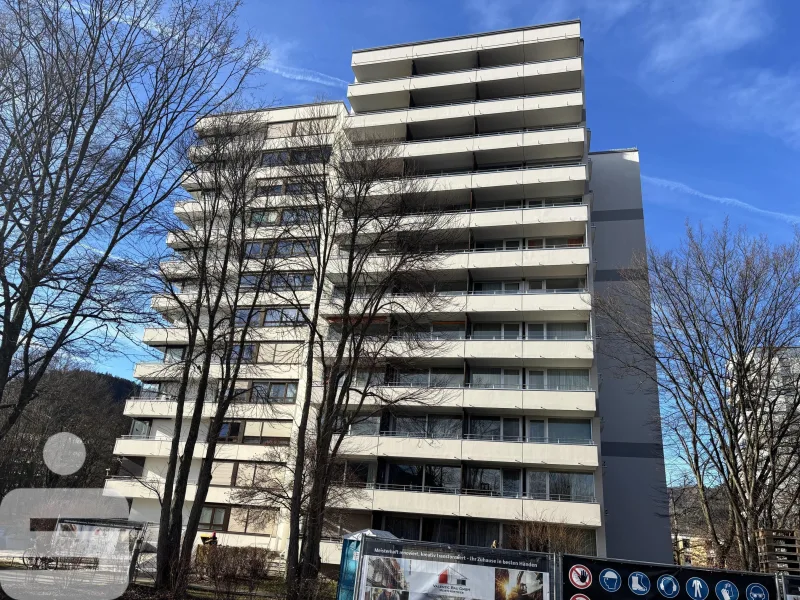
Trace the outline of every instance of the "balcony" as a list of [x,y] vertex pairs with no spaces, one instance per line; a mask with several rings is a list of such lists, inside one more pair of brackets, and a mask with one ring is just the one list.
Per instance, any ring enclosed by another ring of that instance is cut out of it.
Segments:
[[346,131],[355,136],[368,136],[374,139],[391,139],[406,140],[409,133],[416,139],[425,139],[474,134],[476,130],[482,132],[494,132],[518,130],[523,128],[547,127],[573,125],[582,121],[584,104],[583,93],[577,89],[572,91],[520,96],[509,98],[455,102],[426,107],[403,108],[350,115],[345,123]]
[[530,60],[542,60],[577,55],[580,51],[580,22],[553,24],[479,35],[468,35],[423,42],[353,51],[351,66],[359,82],[373,81],[391,77],[411,76],[413,71],[424,73],[451,71],[474,66],[476,60],[485,65],[514,63],[526,57]]
[[[298,379],[300,368],[299,359],[297,363],[285,364],[245,364],[240,367],[239,379]],[[139,362],[134,369],[134,378],[147,381],[171,381],[180,379],[183,367],[182,363],[146,362]],[[210,378],[215,379],[221,379],[223,374],[221,364],[212,364],[209,370]]]
[[531,466],[543,466],[589,468],[598,468],[598,451],[592,440],[557,440],[539,439],[528,441],[523,438],[514,441],[498,439],[493,439],[489,436],[468,435],[450,439],[422,437],[409,435],[383,433],[376,436],[353,435],[345,438],[340,452],[342,456],[366,456],[442,460],[467,460]]
[[[263,327],[251,326],[248,330],[248,341],[303,341],[305,337],[305,330],[301,327],[283,327],[279,326]],[[156,328],[145,328],[142,337],[143,343],[150,345],[177,344],[188,344],[189,338],[189,330],[184,327],[160,327]]]
[[558,497],[547,498],[522,496],[512,497],[491,494],[481,490],[432,488],[386,484],[376,484],[362,490],[353,498],[343,498],[336,503],[338,507],[354,510],[369,510],[484,519],[497,519],[506,521],[527,520],[588,527],[601,527],[601,508],[594,497]]
[[[232,418],[255,419],[294,419],[296,404],[262,404],[240,403],[231,403],[225,415]],[[124,412],[126,416],[141,418],[174,418],[177,413],[177,403],[165,397],[146,398],[140,397],[127,399],[125,403]],[[210,419],[216,414],[217,404],[213,402],[203,402],[202,417]],[[184,415],[187,419],[192,415],[193,401],[184,406]]]
[[413,106],[428,106],[447,102],[471,100],[478,98],[498,98],[518,95],[524,93],[545,93],[580,88],[582,81],[582,59],[578,57],[566,57],[537,62],[527,62],[443,72],[352,84],[348,86],[348,99],[355,113],[402,108]]
[[[105,481],[104,489],[115,492],[125,497],[129,498],[152,499],[158,500],[163,494],[164,484],[162,479],[154,478],[112,477]],[[206,503],[231,504],[231,488],[215,486],[210,486],[207,493]],[[187,501],[191,502],[197,491],[196,481],[190,480],[187,486],[186,495]]]
[[[590,264],[590,249],[586,246],[565,246],[534,249],[510,250],[492,249],[482,250],[446,251],[431,254],[429,269],[444,273],[449,272],[455,277],[469,270],[485,270],[481,278],[507,278],[525,275],[543,277],[585,277],[587,268]],[[394,269],[394,259],[392,253],[376,254],[366,260],[363,271],[377,273]],[[329,270],[334,283],[338,274],[344,274],[347,266],[345,258],[334,258],[330,263]]]
[[[136,436],[122,436],[116,440],[113,453],[118,456],[163,457],[169,456],[172,439],[168,438],[156,438]],[[267,446],[257,445],[218,443],[215,449],[215,459],[222,460],[254,461],[262,459],[268,450]],[[264,425],[265,431],[262,435],[267,435],[266,430],[269,426],[269,432],[276,437],[289,437],[292,424],[276,423]],[[194,449],[193,458],[198,459],[203,458],[207,450],[207,443],[198,441]],[[183,441],[179,446],[183,448]]]

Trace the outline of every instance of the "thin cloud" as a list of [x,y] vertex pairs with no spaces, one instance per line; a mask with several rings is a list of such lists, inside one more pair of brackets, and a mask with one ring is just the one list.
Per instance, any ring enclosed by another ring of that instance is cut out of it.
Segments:
[[290,80],[307,82],[340,89],[349,85],[349,82],[342,79],[324,74],[317,71],[267,62],[260,67],[264,70]]
[[642,180],[646,182],[671,191],[699,198],[723,205],[741,209],[746,211],[782,221],[791,225],[800,225],[800,216],[796,215],[763,209],[737,199],[712,195],[692,188],[682,183],[670,180],[644,175],[641,176]]

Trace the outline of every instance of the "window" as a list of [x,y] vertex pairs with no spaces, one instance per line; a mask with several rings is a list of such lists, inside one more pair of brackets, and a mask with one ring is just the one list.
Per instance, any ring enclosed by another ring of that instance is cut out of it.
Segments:
[[246,309],[237,309],[234,318],[234,325],[237,327],[243,327],[248,326],[257,327],[261,326],[261,324],[263,313],[261,309],[253,308],[248,308]]
[[379,434],[380,424],[380,415],[371,415],[366,417],[357,417],[355,421],[350,426],[350,435],[374,436]]
[[420,540],[420,518],[416,517],[404,517],[388,514],[384,516],[383,529],[393,534],[398,538],[412,540]]
[[461,486],[461,467],[433,465],[425,465],[424,480],[425,491],[438,492],[455,492],[459,490]]
[[135,437],[144,438],[148,437],[151,426],[151,420],[140,420],[134,419],[131,424],[130,435]]
[[518,389],[521,385],[521,373],[520,369],[499,368],[488,368],[482,367],[473,369],[471,375],[471,386],[478,388],[501,389]]
[[529,469],[527,469],[527,497],[534,499],[547,499],[548,472]]
[[392,417],[393,433],[399,436],[418,437],[425,437],[427,426],[425,415],[418,416],[410,415],[395,415]]
[[430,372],[430,387],[451,388],[462,388],[464,385],[464,373],[462,368],[432,368]]
[[[275,225],[278,221],[279,213],[277,210],[257,210],[250,213],[249,226],[255,227]],[[278,190],[280,190],[282,186],[277,186]]]
[[594,475],[590,473],[558,472],[549,472],[549,499],[565,501],[590,502],[594,502]]
[[473,282],[473,294],[515,294],[520,292],[521,288],[521,282],[517,281],[488,281],[484,282]]
[[268,509],[259,509],[239,507],[232,507],[230,510],[230,516],[227,530],[233,532],[266,535],[274,536],[276,532],[277,520],[277,511]]
[[578,340],[587,339],[588,335],[588,323],[584,322],[569,322],[565,323],[548,323],[546,327],[546,338],[553,340]]
[[292,290],[296,291],[307,290],[311,290],[313,285],[313,273],[278,273],[273,275],[270,282],[271,289],[276,290]]
[[306,149],[292,151],[292,164],[304,164],[325,163],[329,161],[332,149],[328,146]]
[[550,443],[568,443],[573,442],[584,443],[592,440],[592,432],[591,421],[587,419],[575,420],[550,418],[548,421],[548,437]]
[[244,426],[244,433],[242,439],[242,444],[253,445],[286,446],[290,443],[288,438],[276,437],[273,430],[276,424],[286,422],[281,420],[264,420],[262,421],[247,421]]
[[503,486],[502,493],[504,497],[520,497],[522,493],[521,480],[521,469],[502,469],[502,482]]
[[558,198],[556,199],[532,199],[527,201],[527,208],[547,208],[554,207],[573,206],[582,204],[582,198]]
[[500,538],[500,526],[499,522],[487,521],[467,520],[466,526],[465,544],[470,546],[491,547],[495,542],[499,544]]
[[308,223],[312,222],[315,211],[313,208],[307,207],[305,208],[301,208],[283,209],[280,220],[281,224],[287,225]]
[[262,155],[261,165],[265,167],[276,167],[288,164],[289,162],[289,152],[285,150],[275,151],[264,152]]
[[586,391],[591,390],[589,369],[532,369],[528,371],[527,388],[535,390],[566,391]]
[[521,324],[517,323],[474,323],[472,327],[472,338],[483,340],[516,340],[521,338]]
[[545,425],[545,420],[531,419],[528,423],[528,442],[542,443],[547,441]]
[[241,422],[235,421],[223,422],[220,429],[218,437],[218,442],[229,442],[234,443],[239,441],[239,439],[241,428]]
[[224,531],[225,529],[228,513],[228,508],[224,507],[204,506],[202,510],[199,525],[199,529],[203,530]]
[[424,471],[422,465],[388,464],[388,472],[387,483],[392,486],[396,486],[406,488],[421,489],[423,482],[423,475]]
[[285,326],[295,326],[304,323],[305,318],[304,316],[305,306],[302,310],[294,307],[285,307],[275,306],[273,307],[267,307],[264,320],[264,327]]
[[450,544],[458,544],[459,524],[458,519],[454,519],[430,517],[424,517],[422,520],[422,541]]
[[259,487],[265,487],[273,485],[273,481],[277,486],[279,475],[283,465],[278,463],[239,462],[236,467],[235,487],[247,487],[255,485]]
[[469,421],[469,437],[474,439],[491,440],[501,440],[501,417],[490,417],[470,416]]
[[436,439],[457,439],[461,437],[462,431],[462,420],[460,416],[438,415],[429,415],[427,427],[428,437]]
[[141,388],[139,395],[142,398],[155,399],[160,396],[160,388],[159,383],[147,382],[143,382]]
[[166,346],[164,348],[163,363],[177,363],[183,361],[185,353],[186,347],[184,346]]
[[261,242],[248,242],[245,247],[245,254],[247,258],[261,258],[271,256],[275,251],[272,243],[268,241]]
[[298,385],[296,381],[255,381],[252,385],[250,397],[250,402],[257,404],[290,404],[294,403],[296,398]]
[[231,358],[234,361],[240,360],[241,363],[251,363],[256,362],[257,354],[257,344],[240,344],[232,347]]
[[502,489],[502,476],[501,469],[495,468],[469,467],[464,470],[464,487],[474,493],[478,493],[488,495],[501,495]]

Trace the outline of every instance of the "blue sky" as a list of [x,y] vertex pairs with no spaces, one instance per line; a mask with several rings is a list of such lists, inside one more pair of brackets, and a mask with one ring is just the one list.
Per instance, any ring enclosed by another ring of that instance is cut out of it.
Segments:
[[[795,194],[800,144],[800,65],[795,25],[800,17],[800,2],[769,0],[293,0],[289,2],[243,1],[242,26],[270,44],[272,55],[258,79],[257,99],[265,105],[309,102],[321,96],[331,99],[345,99],[347,82],[352,81],[350,54],[355,49],[577,18],[581,18],[585,49],[587,121],[592,131],[592,150],[637,146],[640,150],[647,235],[659,247],[671,247],[682,233],[685,222],[715,224],[728,215],[733,226],[746,225],[751,233],[765,233],[778,242],[789,238],[800,221],[800,202]],[[131,358],[107,358],[95,367],[128,378],[132,373]]]

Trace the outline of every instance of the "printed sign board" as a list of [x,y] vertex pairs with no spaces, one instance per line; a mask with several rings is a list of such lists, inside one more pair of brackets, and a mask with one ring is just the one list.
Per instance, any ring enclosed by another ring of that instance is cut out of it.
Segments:
[[495,549],[488,549],[370,538],[363,538],[360,550],[359,584],[354,600],[551,600],[550,557],[544,554]]
[[563,555],[563,599],[579,594],[589,600],[779,600],[774,577],[770,575],[698,569],[678,566],[627,562]]

